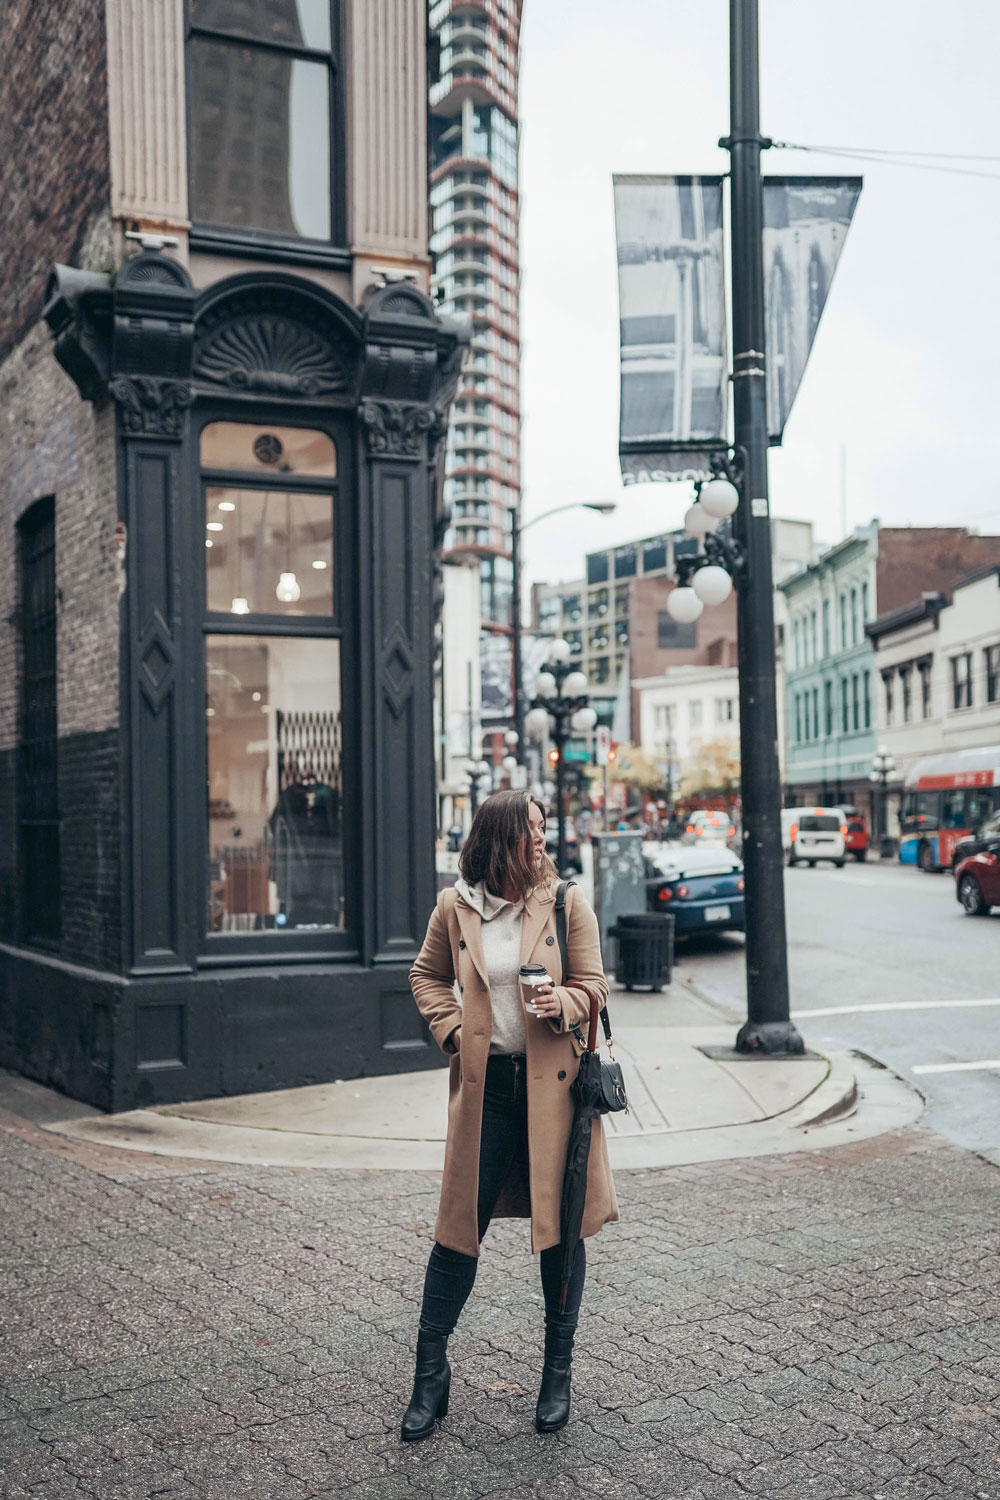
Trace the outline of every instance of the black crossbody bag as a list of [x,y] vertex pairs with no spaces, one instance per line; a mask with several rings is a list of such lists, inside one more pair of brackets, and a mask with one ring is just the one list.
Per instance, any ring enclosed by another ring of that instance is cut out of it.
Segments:
[[[609,1061],[600,1060],[600,1081],[601,1103],[598,1112],[602,1114],[611,1112],[628,1111],[628,1101],[621,1066],[612,1056]],[[567,983],[568,967],[566,900],[567,888],[577,882],[569,880],[558,883],[555,902],[556,930],[562,968],[562,983]],[[612,1030],[607,1005],[600,1010],[600,1019],[610,1053],[613,1046]],[[578,1024],[570,1029],[584,1047],[588,1045]],[[590,1039],[590,1050],[594,1050],[596,1038],[592,1035]]]

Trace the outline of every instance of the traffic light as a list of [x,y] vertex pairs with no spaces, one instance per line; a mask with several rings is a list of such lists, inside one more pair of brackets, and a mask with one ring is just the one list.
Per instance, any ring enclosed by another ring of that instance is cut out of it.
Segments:
[[551,765],[555,766],[558,762],[560,757],[558,749],[553,748],[548,751],[548,759]]
[[617,747],[612,744],[607,751],[607,762],[610,766],[615,763],[617,756]]

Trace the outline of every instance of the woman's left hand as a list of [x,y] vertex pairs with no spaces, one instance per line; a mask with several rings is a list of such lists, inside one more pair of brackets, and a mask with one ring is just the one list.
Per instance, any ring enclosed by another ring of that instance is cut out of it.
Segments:
[[561,1018],[562,1012],[561,1003],[555,992],[554,987],[550,984],[536,986],[533,992],[535,1011],[539,1018],[551,1020],[557,1020]]

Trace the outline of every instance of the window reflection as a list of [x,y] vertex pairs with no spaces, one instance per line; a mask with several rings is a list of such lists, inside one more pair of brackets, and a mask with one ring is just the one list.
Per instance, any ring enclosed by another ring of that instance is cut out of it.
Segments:
[[208,751],[208,929],[213,933],[344,929],[340,647],[338,640],[306,640],[289,637],[208,637],[206,644],[206,727]]
[[207,224],[259,230],[323,240],[331,237],[330,166],[330,81],[328,64],[196,35],[189,42],[189,75],[191,110],[191,210],[193,219]]
[[235,614],[328,615],[333,614],[333,497],[299,492],[208,486],[206,490],[206,593],[208,610]]

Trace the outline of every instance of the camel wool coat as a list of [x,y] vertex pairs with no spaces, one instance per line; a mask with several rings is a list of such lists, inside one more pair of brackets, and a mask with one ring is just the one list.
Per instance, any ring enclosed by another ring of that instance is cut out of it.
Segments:
[[[495,1217],[530,1217],[533,1254],[559,1243],[561,1191],[573,1111],[570,1086],[576,1075],[583,1046],[568,1029],[577,1023],[586,1037],[592,995],[603,1006],[608,995],[595,914],[577,888],[570,886],[566,900],[568,976],[561,976],[554,907],[557,882],[553,879],[527,897],[522,924],[520,963],[542,963],[553,977],[563,1010],[559,1022],[526,1015],[526,1059],[529,1183],[515,1164],[497,1203]],[[455,1027],[461,1025],[460,1049],[450,1060],[448,1126],[443,1181],[435,1237],[441,1245],[471,1256],[479,1256],[477,1201],[484,1084],[492,1027],[489,981],[483,954],[480,916],[453,887],[440,893],[423,946],[409,974],[413,997],[442,1051]],[[582,1237],[591,1236],[620,1216],[600,1118],[593,1123]]]

